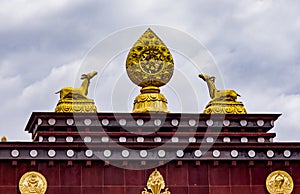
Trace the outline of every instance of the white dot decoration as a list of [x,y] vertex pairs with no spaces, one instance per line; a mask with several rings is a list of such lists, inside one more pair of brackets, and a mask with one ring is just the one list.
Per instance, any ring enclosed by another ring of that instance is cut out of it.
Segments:
[[161,158],[165,157],[166,153],[164,150],[159,150],[158,152],[158,156]]
[[184,155],[184,151],[182,150],[177,150],[176,155],[177,157],[182,158]]
[[51,118],[48,120],[48,124],[51,125],[55,125],[56,121],[55,119]]
[[109,142],[109,137],[101,137],[101,141],[104,142]]
[[104,150],[103,155],[105,155],[103,156],[107,158],[111,156],[111,151],[109,150]]
[[155,137],[154,140],[154,142],[161,142],[162,141],[161,137]]
[[141,150],[139,154],[141,155],[139,156],[143,158],[147,157],[148,154],[146,150]]
[[67,136],[66,138],[66,142],[73,142],[73,137],[71,136]]
[[172,137],[171,140],[171,142],[175,143],[179,142],[179,138],[177,137]]
[[39,136],[39,142],[43,142],[43,138],[44,139],[42,136]]
[[213,143],[214,141],[213,137],[207,137],[206,140],[207,143]]
[[262,120],[258,120],[257,123],[258,126],[262,127],[264,125],[264,121]]
[[213,126],[213,122],[214,124],[213,120],[207,120],[206,123],[207,126]]
[[228,120],[224,120],[223,123],[224,126],[229,126],[230,125],[230,121]]
[[239,154],[237,150],[232,150],[230,153],[231,157],[235,158],[238,157]]
[[230,137],[224,137],[223,140],[223,142],[228,143],[232,142],[231,141]]
[[75,154],[73,150],[69,149],[71,150],[67,150],[66,154],[68,158],[69,157],[70,158],[74,156],[74,154]]
[[38,118],[37,123],[39,125],[43,124],[42,123],[42,119]]
[[174,126],[178,126],[179,122],[177,119],[173,119],[171,122],[171,125]]
[[85,151],[85,156],[90,158],[91,157],[93,156],[93,151],[89,149]]
[[212,154],[214,158],[215,156],[216,158],[221,156],[219,155],[221,154],[219,150],[214,150]]
[[262,137],[259,137],[257,140],[257,142],[262,143],[266,142],[264,141],[266,140]]
[[256,154],[254,150],[250,150],[248,151],[248,155],[250,158],[254,158]]
[[289,158],[291,155],[291,151],[289,150],[285,150],[283,153],[284,157]]
[[72,119],[67,119],[66,122],[66,124],[70,126],[74,124],[74,120]]
[[269,142],[273,142],[273,138],[269,138]]
[[191,143],[195,143],[196,142],[196,138],[194,137],[189,137],[189,142]]
[[266,154],[267,154],[267,157],[272,158],[274,156],[274,152],[272,150],[268,150]]
[[241,120],[240,123],[241,126],[247,126],[248,122],[245,120]]
[[137,142],[144,142],[144,137],[137,137]]
[[101,122],[103,126],[108,126],[109,124],[109,120],[107,119],[102,119],[102,121]]
[[119,137],[119,142],[126,142],[126,137]]
[[202,156],[202,151],[201,150],[197,150],[194,152],[194,156],[198,158]]
[[109,150],[104,150],[103,155],[103,156],[107,158],[111,156],[111,151]]
[[38,156],[38,151],[36,150],[31,150],[29,154],[30,154],[30,156],[34,158]]
[[51,148],[48,152],[48,156],[52,158],[56,155],[56,151],[52,149]]
[[19,154],[20,154],[18,150],[14,149],[16,150],[12,150],[11,152],[11,156],[15,158],[19,156]]
[[53,136],[49,136],[48,138],[48,142],[55,142],[56,140],[57,139]]
[[248,138],[246,137],[242,137],[241,140],[242,143],[247,143],[248,142]]
[[160,126],[162,122],[160,119],[155,119],[154,122],[155,127],[156,126]]
[[92,122],[91,119],[84,119],[84,124],[87,126],[91,125]]
[[125,119],[121,119],[120,118],[119,123],[121,126],[125,126],[127,122]]
[[88,142],[87,143],[92,141],[92,138],[88,136],[84,137],[84,142]]
[[190,122],[188,122],[190,126],[195,126],[196,124],[196,120],[192,119],[190,120],[188,121]]
[[144,123],[145,122],[141,119],[137,119],[136,123],[138,126],[142,126]]
[[129,157],[129,153],[130,154],[128,150],[123,150],[121,154],[123,158],[124,157],[125,158]]
[[272,125],[270,126],[274,126],[274,120],[271,120],[270,124]]

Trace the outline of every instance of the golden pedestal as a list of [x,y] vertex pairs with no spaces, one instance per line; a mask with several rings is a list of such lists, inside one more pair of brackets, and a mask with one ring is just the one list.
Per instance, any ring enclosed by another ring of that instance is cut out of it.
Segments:
[[60,99],[55,109],[55,112],[76,112],[78,113],[97,112],[97,108],[95,105],[94,100],[90,99],[76,99],[78,100],[72,99]]
[[203,113],[208,114],[245,114],[247,113],[245,108],[242,102],[236,101],[219,101],[211,100],[206,107]]
[[141,94],[140,94],[135,98],[134,102],[133,113],[161,112],[169,112],[167,106],[167,100],[164,95],[160,93],[160,89],[157,87],[153,86],[149,86],[141,89]]

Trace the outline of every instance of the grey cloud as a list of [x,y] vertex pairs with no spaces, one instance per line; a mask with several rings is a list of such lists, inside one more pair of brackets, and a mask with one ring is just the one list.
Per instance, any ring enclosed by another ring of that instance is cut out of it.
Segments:
[[[278,139],[286,140],[293,139],[279,130],[298,128],[297,119],[300,113],[296,108],[299,103],[299,92],[300,84],[298,76],[299,72],[300,46],[300,16],[299,11],[300,3],[296,1],[238,1],[233,0],[225,1],[180,1],[175,3],[171,1],[151,1],[147,2],[138,0],[120,1],[94,1],[89,1],[29,1],[25,4],[14,1],[0,3],[1,26],[0,33],[0,88],[3,93],[1,100],[5,106],[1,113],[0,130],[1,134],[8,134],[9,139],[30,139],[22,131],[32,111],[53,111],[58,97],[53,94],[58,89],[66,85],[78,85],[79,81],[77,77],[80,72],[80,60],[84,58],[97,42],[105,38],[111,33],[124,28],[139,25],[155,24],[169,26],[186,32],[205,44],[214,57],[218,65],[216,70],[207,65],[201,64],[199,69],[192,68],[192,71],[180,64],[174,64],[179,66],[178,71],[188,77],[188,82],[196,93],[199,101],[199,110],[202,110],[209,99],[205,83],[197,79],[197,70],[209,73],[219,72],[216,82],[219,88],[228,88],[237,90],[243,97],[239,99],[244,102],[249,112],[282,112],[283,116],[278,120]],[[106,90],[111,94],[118,94],[126,96],[121,103],[129,103],[122,110],[130,109],[131,102],[127,102],[128,98],[134,98],[137,90],[124,73],[124,59],[117,59],[113,65],[123,67],[117,70],[113,68],[93,83],[96,90],[92,93],[100,110],[115,110],[118,103],[110,106],[103,105],[106,100],[112,100],[108,94],[101,98]],[[181,108],[171,104],[178,101],[174,93],[186,93],[182,80],[178,73],[178,78],[171,79],[170,86],[162,89],[165,95],[170,97],[169,105],[175,112]],[[120,91],[108,90],[111,83],[119,84]],[[300,131],[292,138],[300,140]],[[164,41],[169,34],[161,34]],[[11,118],[15,118],[14,123],[7,123]],[[187,102],[191,99],[185,98],[182,102]],[[120,78],[122,85],[116,81]],[[36,95],[41,96],[35,100]],[[294,103],[292,107],[288,102]],[[202,58],[202,63],[207,64]],[[117,73],[121,73],[118,78]],[[47,102],[42,101],[47,98]]]

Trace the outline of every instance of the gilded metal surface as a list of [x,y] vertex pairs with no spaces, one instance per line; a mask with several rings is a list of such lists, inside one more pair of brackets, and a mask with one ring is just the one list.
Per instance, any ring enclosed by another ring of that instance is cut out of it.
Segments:
[[266,180],[266,187],[269,193],[272,194],[288,194],[292,193],[294,185],[292,177],[286,172],[285,171],[277,170],[278,171],[273,171],[273,172],[269,174]]
[[80,75],[82,80],[83,80],[81,85],[79,88],[67,87],[62,88],[61,90],[56,93],[60,93],[60,99],[55,109],[55,112],[97,112],[97,109],[95,105],[93,100],[87,97],[89,84],[90,84],[90,79],[92,79],[98,73],[95,71],[89,73]]
[[167,187],[165,190],[165,184],[163,176],[160,173],[156,168],[150,175],[148,180],[147,183],[147,188],[144,188],[144,191],[142,191],[142,194],[171,194],[170,190],[169,192]]
[[44,176],[38,172],[32,171],[25,173],[21,178],[19,182],[19,189],[21,193],[22,194],[43,194],[46,192],[47,188],[47,182]]
[[1,141],[2,142],[7,142],[7,140],[6,136],[2,136]]
[[245,114],[247,113],[245,108],[242,102],[238,102],[222,101],[210,101],[204,110],[204,112],[202,113],[209,114]]
[[159,87],[165,85],[171,78],[173,74],[174,69],[174,65],[173,58],[169,50],[166,46],[154,32],[149,28],[144,33],[136,42],[131,49],[128,54],[126,61],[126,67],[127,73],[132,82],[141,87],[141,93],[135,98],[133,110],[134,113],[157,112],[169,112],[167,106],[167,99],[160,92]]
[[126,67],[127,73],[130,79],[137,85],[142,87],[153,86],[159,87],[165,85],[171,78],[173,74],[174,69],[174,65],[173,58],[169,50],[166,46],[154,32],[149,28],[145,32],[136,42],[131,49],[128,54],[126,61]]
[[95,105],[94,100],[90,99],[82,100],[64,99],[60,99],[55,109],[55,112],[70,112],[68,113],[77,112],[75,113],[83,112],[81,113],[90,112],[97,112],[97,108]]
[[199,77],[204,80],[207,84],[209,92],[211,99],[204,111],[205,114],[245,114],[247,113],[242,102],[237,101],[237,97],[240,96],[236,91],[232,90],[218,90],[215,85],[215,77],[206,75],[204,74],[199,74]]
[[135,98],[134,103],[133,112],[137,113],[154,112],[169,112],[167,106],[167,100],[164,96],[164,95],[160,93],[160,91],[158,87],[150,86],[149,87],[145,87],[141,89],[141,94],[140,94]]

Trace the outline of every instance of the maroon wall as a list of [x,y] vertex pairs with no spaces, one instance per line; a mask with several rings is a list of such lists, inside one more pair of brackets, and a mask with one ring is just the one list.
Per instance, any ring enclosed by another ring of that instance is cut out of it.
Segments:
[[[91,161],[91,163],[84,161],[73,161],[68,163],[67,161],[27,161],[23,160],[16,163],[11,161],[0,161],[0,193],[13,194],[19,193],[18,188],[18,182],[22,175],[29,171],[37,171],[41,173],[46,177],[48,184],[47,194],[130,194],[141,194],[141,192],[146,185],[149,176],[153,169],[136,171],[115,167],[111,165],[104,165],[104,161]],[[269,173],[278,169],[287,171],[293,178],[295,186],[293,193],[300,193],[300,163],[292,161],[289,162],[279,161],[268,162],[264,161],[239,161],[235,162],[229,161],[202,161],[196,164],[196,161],[174,161],[158,168],[165,180],[167,186],[172,194],[209,194],[249,194],[247,193],[260,194],[268,193],[265,187],[265,181]]]

